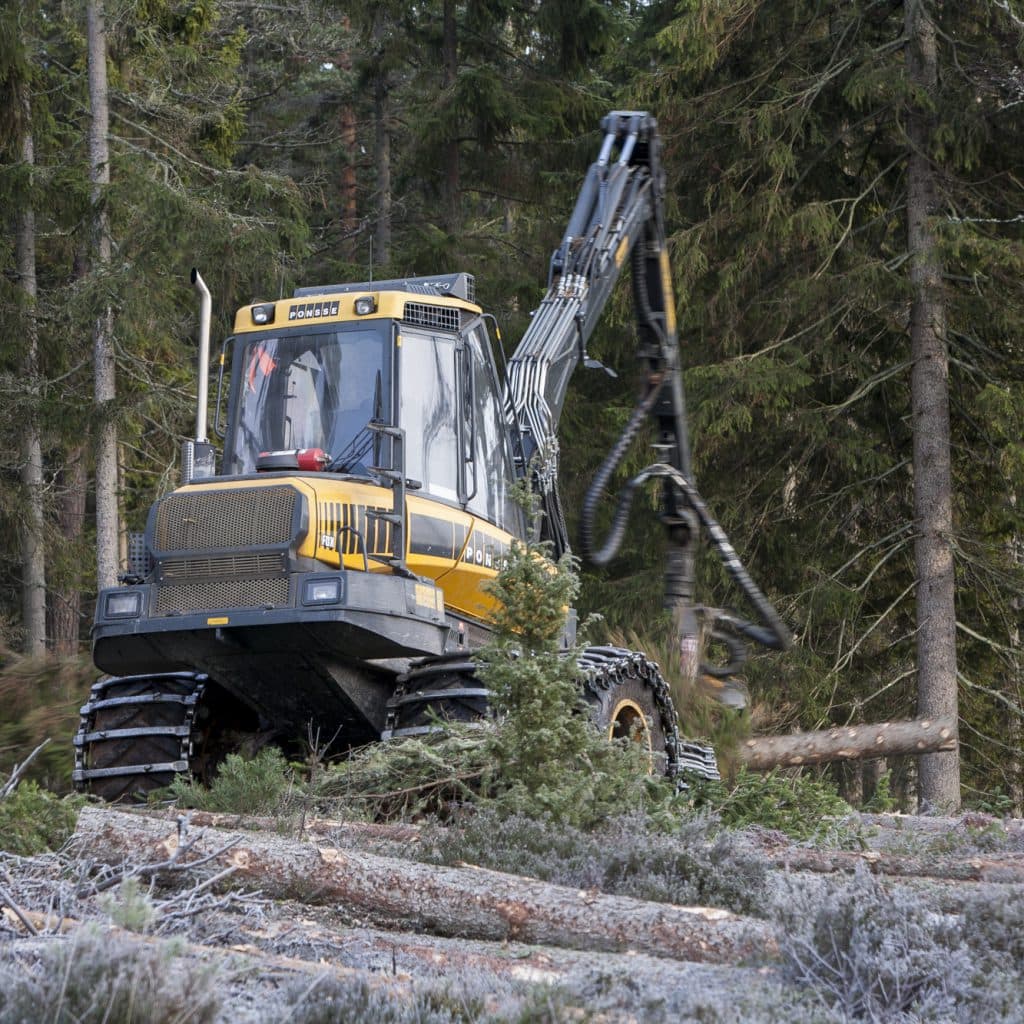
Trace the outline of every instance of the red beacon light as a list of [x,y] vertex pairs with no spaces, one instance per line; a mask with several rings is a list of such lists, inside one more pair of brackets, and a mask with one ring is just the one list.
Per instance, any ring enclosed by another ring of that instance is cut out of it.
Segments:
[[256,470],[262,472],[295,469],[310,472],[323,471],[330,462],[332,457],[320,448],[306,448],[289,450],[265,452],[260,453],[256,461]]

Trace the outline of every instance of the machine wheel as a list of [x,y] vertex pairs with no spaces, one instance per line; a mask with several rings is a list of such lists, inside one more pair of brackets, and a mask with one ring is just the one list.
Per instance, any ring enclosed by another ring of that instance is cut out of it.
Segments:
[[177,774],[189,772],[195,711],[204,691],[206,677],[192,673],[165,674],[106,678],[99,680],[92,688],[89,700],[81,710],[80,731],[75,737],[76,763],[73,779],[77,789],[113,802],[124,800],[144,800],[149,792],[169,784]]
[[437,731],[440,727],[438,720],[452,722],[473,722],[485,717],[488,709],[488,691],[475,676],[475,663],[463,651],[427,660],[413,667],[399,678],[395,692],[388,702],[387,725],[381,737],[385,740],[415,736]]
[[713,747],[682,739],[679,734],[677,713],[666,681],[657,665],[640,653],[616,647],[585,647],[579,659],[582,691],[596,725],[612,739],[627,738],[644,745],[649,752],[652,773],[675,777],[687,772],[711,781],[720,778]]
[[628,740],[640,746],[647,755],[653,772],[655,758],[667,762],[665,735],[651,690],[638,679],[626,679],[591,697],[592,713],[595,724],[611,740]]
[[672,774],[679,742],[674,709],[667,686],[656,665],[637,653],[617,648],[586,648],[579,661],[582,672],[582,690],[594,723],[611,740],[626,739],[638,744],[647,755],[650,771],[655,774]]
[[[676,712],[667,683],[657,665],[640,653],[616,647],[585,647],[578,660],[581,693],[596,726],[611,739],[628,738],[644,745],[650,756],[651,772],[672,777],[686,771],[710,780],[720,778],[713,749],[707,745],[680,739]],[[387,724],[381,738],[385,740],[421,735],[440,730],[439,720],[466,722],[482,719],[488,712],[488,691],[475,676],[475,662],[463,652],[423,661],[401,677],[388,706]]]

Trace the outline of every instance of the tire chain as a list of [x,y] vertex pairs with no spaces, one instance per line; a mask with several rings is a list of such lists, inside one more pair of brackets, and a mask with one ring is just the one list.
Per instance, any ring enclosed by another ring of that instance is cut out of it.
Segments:
[[[72,779],[77,790],[87,792],[92,779],[136,775],[143,777],[154,771],[174,771],[188,778],[194,749],[194,728],[196,711],[204,691],[208,676],[195,673],[181,672],[105,678],[99,680],[91,687],[89,700],[81,707],[79,731],[74,737],[75,763]],[[99,730],[95,728],[96,714],[114,700],[125,706],[144,706],[161,702],[161,698],[173,698],[166,702],[182,704],[182,718],[179,726],[141,726],[129,731],[141,736],[177,735],[181,745],[177,761],[158,764],[142,763],[97,769],[87,766],[87,749],[91,743],[117,738],[123,730],[111,729]],[[154,682],[153,691],[119,698],[109,696],[109,692],[118,685],[143,683],[147,681]],[[173,681],[179,689],[190,682],[194,685],[190,694],[168,691],[161,693],[159,688],[164,680]]]
[[[720,779],[713,747],[681,739],[677,716],[668,685],[657,664],[641,653],[611,646],[591,646],[583,649],[578,656],[580,690],[596,694],[628,679],[638,680],[649,689],[660,719],[668,756],[667,775],[675,779],[683,773],[691,773],[708,780]],[[480,685],[475,676],[475,665],[469,652],[455,652],[436,658],[424,660],[399,677],[388,708],[383,740],[432,731],[437,728],[428,726],[405,730],[400,728],[401,708],[410,704],[410,697],[424,684],[429,688],[419,695],[423,701],[444,700],[444,692],[430,689],[432,681],[455,674],[466,681],[465,691],[486,696],[486,689]]]

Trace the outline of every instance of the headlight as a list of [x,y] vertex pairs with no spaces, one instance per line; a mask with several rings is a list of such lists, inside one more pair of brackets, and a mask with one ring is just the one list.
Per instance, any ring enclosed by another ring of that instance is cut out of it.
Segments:
[[340,602],[342,595],[342,579],[338,577],[330,578],[306,580],[303,587],[303,604],[330,604]]
[[375,296],[362,296],[354,300],[354,311],[356,315],[367,315],[376,311],[377,307]]
[[275,317],[275,304],[269,303],[251,307],[251,314],[254,325],[265,325],[273,322]]
[[140,614],[142,606],[142,593],[137,591],[125,591],[108,594],[106,598],[105,611],[108,618],[116,617],[121,618],[136,617]]

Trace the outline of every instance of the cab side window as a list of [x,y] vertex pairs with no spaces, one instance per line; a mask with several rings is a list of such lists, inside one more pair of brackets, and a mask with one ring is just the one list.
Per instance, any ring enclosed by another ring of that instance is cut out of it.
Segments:
[[454,337],[421,333],[407,328],[402,333],[402,345],[400,350],[401,398],[400,425],[405,429],[405,475],[422,483],[424,492],[453,502],[458,500],[459,477],[458,410],[456,383],[456,342]]
[[509,487],[513,477],[509,446],[508,430],[502,406],[502,393],[496,378],[485,331],[480,325],[468,333],[467,340],[471,355],[472,390],[475,407],[472,411],[474,443],[473,458],[475,465],[476,489],[468,503],[470,510],[500,527],[513,530],[519,511],[510,498]]

